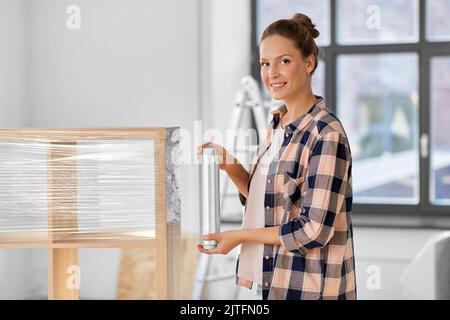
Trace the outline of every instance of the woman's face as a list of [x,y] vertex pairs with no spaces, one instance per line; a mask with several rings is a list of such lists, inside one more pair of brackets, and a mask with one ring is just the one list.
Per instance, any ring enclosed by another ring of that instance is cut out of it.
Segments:
[[264,39],[260,45],[260,54],[261,76],[265,86],[275,100],[288,100],[293,98],[307,86],[311,87],[310,74],[314,66],[314,58],[312,55],[305,59],[300,52],[295,46],[292,40],[279,35],[273,35]]

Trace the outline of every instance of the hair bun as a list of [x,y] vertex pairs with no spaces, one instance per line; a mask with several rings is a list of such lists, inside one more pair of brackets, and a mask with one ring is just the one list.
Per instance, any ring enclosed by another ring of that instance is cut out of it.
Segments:
[[292,18],[292,20],[296,22],[299,26],[306,28],[313,38],[317,38],[320,34],[320,33],[315,27],[316,25],[312,23],[311,19],[307,16],[303,14],[300,13],[296,13]]

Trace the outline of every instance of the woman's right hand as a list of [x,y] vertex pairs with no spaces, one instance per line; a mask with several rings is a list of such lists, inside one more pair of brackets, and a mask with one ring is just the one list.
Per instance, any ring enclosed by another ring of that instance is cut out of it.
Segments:
[[201,155],[203,153],[203,149],[206,148],[214,148],[219,156],[219,169],[226,171],[229,167],[230,165],[238,163],[236,159],[230,154],[228,153],[226,149],[221,146],[211,142],[207,142],[197,147],[197,155]]

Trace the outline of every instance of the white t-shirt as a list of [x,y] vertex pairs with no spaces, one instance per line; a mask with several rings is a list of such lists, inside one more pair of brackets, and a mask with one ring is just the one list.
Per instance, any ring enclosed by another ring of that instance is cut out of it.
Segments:
[[[242,226],[244,229],[265,228],[265,212],[264,208],[265,194],[265,189],[269,167],[274,157],[278,157],[278,153],[283,141],[284,133],[284,129],[278,128],[274,130],[272,142],[267,151],[262,155],[256,168],[251,181],[247,199],[247,205]],[[238,277],[252,281],[260,285],[262,284],[262,262],[264,250],[264,243],[250,243],[248,242],[241,245],[238,270]]]

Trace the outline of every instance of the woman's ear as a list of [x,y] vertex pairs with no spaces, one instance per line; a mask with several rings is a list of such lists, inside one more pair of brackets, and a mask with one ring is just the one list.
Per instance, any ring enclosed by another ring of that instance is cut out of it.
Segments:
[[315,58],[312,54],[305,59],[306,65],[306,69],[309,75],[310,74],[311,74],[314,69],[315,65]]

